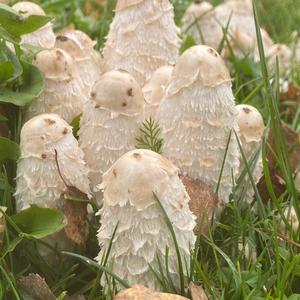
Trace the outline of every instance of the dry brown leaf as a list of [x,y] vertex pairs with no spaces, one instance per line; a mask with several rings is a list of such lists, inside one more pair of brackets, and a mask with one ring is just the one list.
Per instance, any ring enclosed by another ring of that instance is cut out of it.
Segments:
[[177,295],[152,291],[141,285],[135,285],[125,290],[120,291],[113,299],[116,300],[187,300],[189,299],[178,295]]
[[[269,136],[269,141],[268,139],[269,146],[269,150],[267,154],[268,165],[270,170],[270,174],[273,185],[274,191],[277,197],[278,197],[284,192],[286,188],[286,184],[281,173],[276,164],[276,159],[273,153],[275,148],[275,143],[274,134],[271,132]],[[297,168],[299,167],[300,157],[300,145],[299,134],[292,130],[285,124],[283,124],[283,130],[286,141],[286,145],[288,152],[289,161],[291,166],[292,172],[296,172]],[[270,198],[266,185],[264,175],[258,184],[258,189],[261,195],[264,202],[268,202]]]
[[18,283],[26,292],[28,294],[35,300],[55,300],[56,298],[48,286],[45,280],[37,274],[32,274],[32,273],[25,277],[21,277],[18,281]]
[[188,287],[191,293],[192,299],[193,300],[208,300],[208,298],[205,292],[201,286],[198,286],[191,282]]
[[195,180],[187,176],[180,176],[181,179],[190,197],[189,206],[191,210],[195,215],[197,217],[196,221],[197,225],[194,230],[195,234],[198,234],[198,228],[201,223],[202,229],[202,234],[207,233],[207,226],[211,220],[215,212],[217,218],[222,206],[219,203],[217,194],[211,189],[212,188],[199,180]]
[[87,235],[86,225],[87,207],[87,203],[68,200],[64,200],[63,212],[67,219],[67,224],[65,228],[64,228],[66,236],[71,240],[80,246],[85,250],[86,245]]

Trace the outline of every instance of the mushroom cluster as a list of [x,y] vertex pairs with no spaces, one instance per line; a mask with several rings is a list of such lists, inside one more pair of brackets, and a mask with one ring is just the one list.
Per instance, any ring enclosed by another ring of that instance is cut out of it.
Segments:
[[[55,35],[53,31],[52,25],[50,22],[45,25],[34,32],[28,34],[22,35],[22,43],[26,43],[30,44],[44,48],[48,48],[49,49],[54,47],[55,41]],[[12,6],[13,9],[23,16],[26,17],[33,15],[45,16],[46,15],[42,8],[38,5],[32,2],[23,1],[19,2]]]
[[[233,131],[238,129],[236,121],[237,110],[235,106],[234,99],[231,88],[231,80],[229,72],[223,60],[215,50],[206,46],[194,46],[183,53],[175,66],[164,97],[158,109],[157,115],[162,131],[164,142],[163,154],[174,162],[181,170],[185,174],[194,179],[199,179],[211,186],[214,190],[218,189],[219,199],[227,203],[233,186],[232,176],[237,174],[239,166],[239,149]],[[223,170],[221,174],[224,157],[225,159]]]
[[103,207],[100,211],[102,225],[98,232],[99,243],[102,247],[98,257],[99,263],[106,254],[115,228],[116,228],[108,263],[115,274],[122,278],[126,278],[130,285],[135,284],[143,284],[152,289],[160,290],[161,286],[151,270],[159,270],[157,257],[164,262],[167,246],[169,250],[168,258],[170,275],[175,285],[179,285],[178,264],[174,244],[170,230],[166,224],[164,214],[155,197],[157,197],[173,225],[182,259],[182,261],[189,262],[190,248],[195,240],[193,229],[195,225],[195,217],[189,209],[189,197],[178,175],[179,169],[168,160],[157,153],[147,150],[134,150],[125,154],[115,162],[103,176],[102,188],[104,197]]
[[[139,128],[139,124],[143,117],[144,109],[144,100],[141,88],[133,77],[128,73],[124,71],[111,71],[102,75],[98,81],[93,86],[90,96],[90,100],[86,103],[80,123],[79,138],[79,143],[81,148],[84,152],[89,170],[89,176],[94,189],[101,182],[103,173],[122,155],[128,151],[134,149]],[[101,195],[97,199],[101,202]]]
[[37,99],[30,103],[26,110],[25,119],[28,120],[33,117],[42,113],[54,113],[59,115],[69,123],[78,115],[82,112],[84,103],[88,100],[87,94],[84,93],[84,88],[81,79],[78,75],[78,68],[72,56],[63,50],[57,48],[53,48],[38,53],[33,62],[34,65],[39,68],[44,78],[44,89]]
[[178,36],[179,31],[174,22],[174,18],[173,7],[168,0],[118,0],[114,18],[110,26],[110,30],[107,39],[103,52],[107,70],[122,69],[127,71],[132,74],[142,87],[155,70],[161,66],[174,64],[179,51],[180,43]]

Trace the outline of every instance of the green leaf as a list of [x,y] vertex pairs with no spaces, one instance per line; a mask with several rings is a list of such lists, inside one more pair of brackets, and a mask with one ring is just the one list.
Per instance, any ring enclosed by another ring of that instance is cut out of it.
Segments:
[[14,44],[19,44],[21,42],[21,38],[17,37],[16,37],[12,35],[8,32],[0,25],[0,38],[1,38],[6,41]]
[[11,217],[11,218],[22,231],[25,237],[40,239],[57,232],[64,228],[65,224],[63,222],[63,218],[64,218],[63,214],[59,210],[46,208],[41,208],[35,205],[31,205],[30,208],[26,209]]
[[7,138],[1,137],[0,138],[0,162],[2,162],[8,160],[17,160],[19,157],[20,156],[20,152],[19,145],[16,143]]
[[73,134],[77,139],[78,137],[78,131],[80,127],[80,121],[82,114],[80,114],[74,118],[71,123],[71,125],[73,129]]
[[19,89],[15,91],[7,88],[0,90],[0,102],[10,103],[14,104],[18,106],[23,106],[31,102],[35,98],[39,96],[44,86],[44,81],[42,76],[39,70],[34,66],[22,60],[23,72],[23,82]]
[[183,53],[184,52],[191,47],[196,45],[197,44],[194,39],[191,35],[188,35],[184,41],[180,49],[180,53]]
[[45,16],[30,15],[32,16],[25,17],[21,14],[19,14],[7,5],[0,4],[0,25],[11,35],[15,37],[19,37],[24,34],[30,33],[35,31],[49,22],[52,18]]

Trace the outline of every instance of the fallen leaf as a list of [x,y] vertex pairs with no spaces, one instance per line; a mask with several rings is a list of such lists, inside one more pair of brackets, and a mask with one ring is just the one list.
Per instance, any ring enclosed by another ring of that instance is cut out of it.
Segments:
[[192,299],[193,300],[208,300],[208,298],[205,292],[201,286],[197,286],[197,285],[191,282],[188,287],[191,293]]
[[77,244],[85,250],[86,245],[87,235],[86,225],[87,207],[87,203],[68,200],[64,200],[63,212],[67,219],[67,224],[65,228],[64,228],[66,236],[71,240]]
[[34,300],[55,300],[56,298],[48,286],[46,282],[39,274],[34,274],[32,273],[25,277],[21,277],[18,281],[18,284],[24,289],[27,294],[31,296]]
[[217,218],[222,208],[220,203],[219,205],[218,197],[216,193],[211,189],[212,188],[199,180],[195,180],[187,176],[179,176],[185,186],[186,189],[191,199],[189,203],[190,210],[192,211],[197,218],[196,221],[197,225],[194,229],[195,234],[198,234],[198,228],[201,223],[202,229],[202,234],[207,233],[207,227],[212,218],[215,212]]
[[141,285],[135,285],[125,290],[120,291],[113,299],[114,300],[188,300],[190,299],[177,295],[173,294],[163,293],[152,291]]

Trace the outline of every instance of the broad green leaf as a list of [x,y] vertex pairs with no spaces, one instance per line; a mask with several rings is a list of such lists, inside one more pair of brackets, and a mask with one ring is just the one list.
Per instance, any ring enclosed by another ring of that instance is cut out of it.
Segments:
[[12,62],[8,61],[7,61],[0,63],[0,84],[7,81],[8,80],[13,77],[14,72],[14,68]]
[[26,17],[18,13],[8,6],[0,3],[0,25],[10,34],[14,36],[19,37],[24,34],[30,33],[35,31],[49,22],[52,18],[45,16],[41,16],[33,15]]
[[31,237],[36,239],[40,239],[57,232],[64,228],[65,224],[63,221],[64,216],[59,210],[46,208],[41,208],[35,205],[31,205],[30,208],[24,210],[11,217],[12,221],[14,221],[19,228],[23,231],[25,237]]
[[39,70],[34,66],[26,62],[22,61],[23,71],[23,83],[17,91],[12,90],[7,88],[0,90],[0,102],[10,103],[14,104],[18,106],[23,106],[31,102],[35,98],[39,96],[44,86],[44,81],[42,76]]
[[19,157],[20,156],[20,152],[19,145],[16,143],[7,138],[1,137],[0,138],[0,162],[2,162],[8,160],[17,160]]
[[74,118],[71,123],[71,125],[73,129],[73,134],[77,139],[78,137],[78,131],[80,127],[80,121],[82,114],[80,114]]
[[12,35],[8,32],[0,25],[0,38],[1,38],[6,41],[14,44],[19,44],[21,42],[21,38],[20,37],[16,37]]
[[14,251],[17,246],[23,239],[22,237],[18,237],[13,240],[8,243],[10,244],[5,245],[1,250],[0,259],[4,258],[7,254]]

